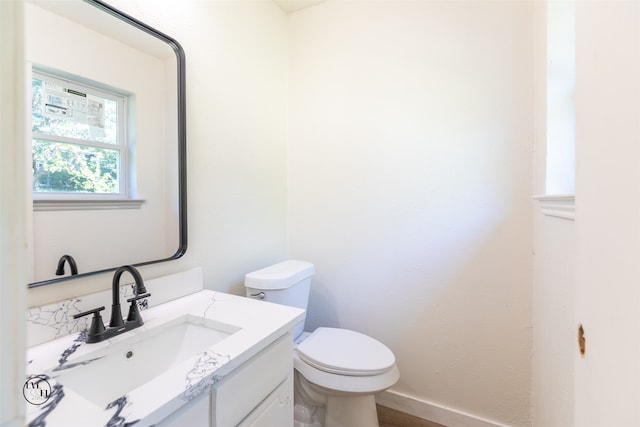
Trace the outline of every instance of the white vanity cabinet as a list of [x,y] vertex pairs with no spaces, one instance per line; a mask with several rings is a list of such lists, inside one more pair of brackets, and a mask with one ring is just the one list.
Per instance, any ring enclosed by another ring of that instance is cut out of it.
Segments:
[[[304,317],[304,310],[208,290],[202,290],[144,310],[145,328],[137,328],[101,343],[84,345],[74,333],[30,347],[27,352],[28,363],[26,373],[31,376],[48,375],[57,391],[64,387],[64,395],[55,400],[55,405],[26,405],[26,419],[28,424],[45,420],[47,427],[66,427],[70,425],[111,425],[115,420],[125,424],[134,422],[141,427],[236,427],[293,427],[293,341],[291,331]],[[187,383],[191,398],[188,402],[184,400]],[[95,395],[95,383],[107,379],[101,386]],[[108,406],[103,402],[112,402],[119,406]]]
[[279,338],[212,387],[210,395],[201,395],[159,423],[159,427],[175,427],[187,425],[191,427],[231,427],[235,426],[248,427],[293,427],[293,337],[288,333]]

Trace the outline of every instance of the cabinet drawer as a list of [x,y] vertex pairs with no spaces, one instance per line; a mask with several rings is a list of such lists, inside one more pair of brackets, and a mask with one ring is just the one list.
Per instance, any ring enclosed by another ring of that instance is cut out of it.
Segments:
[[292,336],[287,333],[237,369],[218,384],[213,387],[212,394],[212,408],[211,419],[213,427],[223,427],[236,426],[293,372],[293,343]]

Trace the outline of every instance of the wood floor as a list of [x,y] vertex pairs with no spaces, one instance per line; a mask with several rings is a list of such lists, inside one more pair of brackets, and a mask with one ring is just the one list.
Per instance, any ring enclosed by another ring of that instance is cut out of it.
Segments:
[[377,405],[377,409],[379,424],[380,427],[447,427],[440,424],[429,421],[383,406]]

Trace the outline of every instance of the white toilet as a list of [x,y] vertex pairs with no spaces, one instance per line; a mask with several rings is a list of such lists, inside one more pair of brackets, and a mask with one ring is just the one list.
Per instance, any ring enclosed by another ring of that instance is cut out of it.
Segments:
[[[294,354],[295,380],[294,392],[295,396],[294,427],[378,427],[374,395],[392,386],[400,378],[393,353],[382,343],[361,333],[344,329],[320,327],[311,333],[304,332],[304,320],[293,329],[294,339],[297,344]],[[245,279],[246,296],[267,301],[307,309],[311,279],[314,272],[314,265],[305,261],[289,260],[246,274]]]

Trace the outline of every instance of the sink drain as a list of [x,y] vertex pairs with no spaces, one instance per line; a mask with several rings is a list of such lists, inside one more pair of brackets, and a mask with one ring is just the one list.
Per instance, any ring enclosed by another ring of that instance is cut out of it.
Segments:
[[132,356],[133,358],[134,352],[131,350],[130,350],[126,352],[125,357],[128,359],[130,359]]

